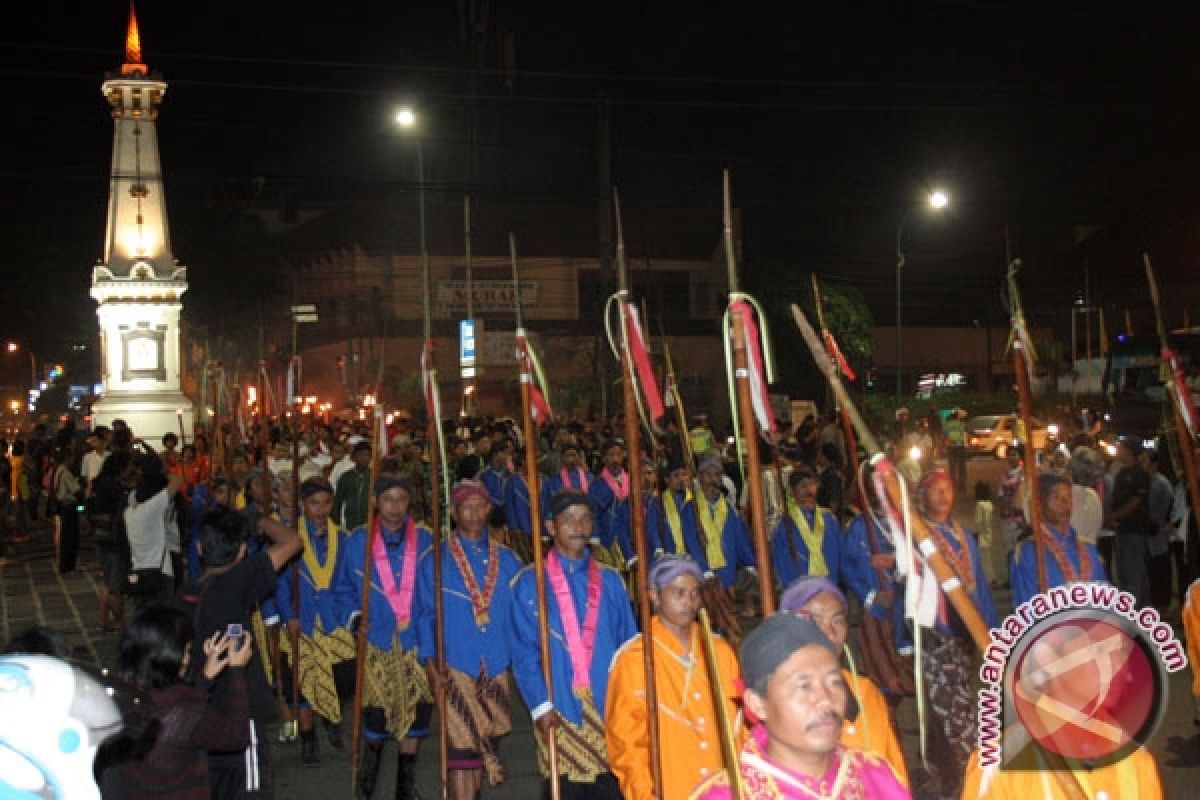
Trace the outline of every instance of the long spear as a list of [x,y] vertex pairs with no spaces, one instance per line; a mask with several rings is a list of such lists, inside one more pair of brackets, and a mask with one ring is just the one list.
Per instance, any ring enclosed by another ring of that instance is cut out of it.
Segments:
[[367,643],[371,589],[372,561],[378,534],[377,525],[377,502],[374,498],[374,487],[379,476],[383,439],[382,435],[384,406],[380,398],[384,368],[384,348],[387,342],[385,337],[381,343],[377,382],[375,388],[375,400],[369,487],[370,497],[366,522],[363,561],[363,570],[359,624],[356,639],[356,653],[351,766],[351,791],[357,787],[357,775],[360,763],[360,756]]
[[[836,342],[826,322],[824,313],[823,300],[817,276],[814,272],[811,277],[817,318],[827,355],[837,363],[838,352]],[[859,463],[857,451],[857,440],[853,426],[844,407],[838,402],[838,415],[845,441],[845,446],[848,463],[848,475],[857,476],[859,469]],[[851,484],[857,492],[858,480],[852,480]]]
[[723,677],[716,658],[711,623],[707,610],[701,606],[698,612],[698,620],[702,636],[702,647],[713,698],[724,760],[727,766],[726,771],[730,786],[732,800],[743,800],[743,780],[740,768],[740,763],[726,701],[721,689]]
[[[882,453],[872,433],[863,420],[837,374],[837,368],[828,357],[817,334],[799,307],[793,304],[792,310],[795,321],[819,369],[825,374],[838,401],[844,407],[868,452],[874,454],[871,460],[877,476],[881,476],[887,498],[894,508],[903,509],[907,504],[893,465]],[[988,629],[973,601],[936,545],[936,541],[926,524],[917,514],[905,514],[911,524],[914,542],[931,567],[942,589],[959,615],[980,652],[984,652],[990,643]]]
[[1178,449],[1193,511],[1200,508],[1200,480],[1195,449],[1195,430],[1189,422],[1195,420],[1195,408],[1182,366],[1176,353],[1169,345],[1156,279],[1149,255],[1144,252],[1143,257],[1155,312],[1157,328],[1161,344],[1163,361],[1168,364],[1172,372],[1169,392],[1172,402],[1175,432],[1175,443]]
[[617,299],[621,315],[621,355],[627,448],[629,453],[630,517],[636,554],[636,581],[640,620],[642,629],[650,760],[655,796],[662,797],[662,771],[652,628],[652,614],[648,594],[648,574],[650,554],[647,549],[641,473],[641,430],[639,419],[634,358],[630,348],[631,324],[634,307],[631,302],[618,192],[613,188],[613,210],[615,219],[618,286]]
[[[445,676],[445,635],[443,593],[442,547],[444,535],[441,507],[443,501],[448,512],[450,505],[450,481],[446,462],[441,418],[437,371],[434,359],[431,314],[431,284],[427,244],[425,239],[424,208],[422,200],[421,240],[420,244],[422,268],[423,300],[423,329],[424,337],[421,362],[428,419],[427,436],[430,446],[431,502],[430,519],[433,530],[432,556],[434,568],[435,656],[439,676]],[[446,726],[446,701],[444,680],[437,680],[435,691],[435,700],[439,713],[439,764],[442,798],[448,798],[448,732]],[[436,487],[441,483],[441,498]]]
[[[733,240],[730,184],[729,171],[725,170],[723,176],[723,238],[729,288],[729,307],[725,315],[726,349],[732,341],[732,373],[736,390],[735,423],[740,416],[739,462],[742,445],[744,446],[747,466],[745,477],[749,488],[751,523],[761,595],[763,618],[769,616],[775,609],[775,603],[771,558],[765,526],[765,504],[762,490],[757,428],[750,384],[750,369],[747,347],[746,319],[742,313],[734,313],[735,306],[749,304],[757,305],[750,296],[739,290],[736,259]],[[768,347],[764,348],[768,383],[772,372]],[[758,319],[765,325],[765,317],[758,308]],[[764,396],[762,402],[769,400]]]
[[[288,387],[291,393],[288,399],[291,409],[292,459],[292,492],[294,525],[305,524],[299,491],[299,441],[298,418],[296,399],[300,388],[294,384],[298,357],[293,353],[292,361],[289,374]],[[293,708],[298,720],[299,710],[299,626],[290,626]],[[300,617],[300,588],[299,565],[300,558],[296,557],[292,563],[291,581],[293,612],[293,618],[298,621]]]
[[1015,274],[1021,267],[1021,259],[1013,259],[1010,263],[1007,275],[1011,319],[1014,366],[1017,381],[1026,455],[1025,473],[1028,487],[1038,586],[1041,592],[1047,591],[1046,558],[1046,533],[1043,527],[1043,518],[1038,480],[1037,454],[1033,443],[1032,406],[1030,380],[1034,355],[1024,316]]
[[[536,594],[539,628],[539,647],[548,702],[553,705],[554,690],[552,679],[545,570],[541,529],[542,525],[537,457],[537,426],[532,399],[534,374],[522,318],[515,237],[510,231],[509,244],[513,280],[516,327],[515,336],[520,377],[523,428],[525,443],[525,467],[530,509],[530,532],[536,583]],[[556,730],[552,729],[546,739],[546,744],[551,800],[559,800],[560,794]]]

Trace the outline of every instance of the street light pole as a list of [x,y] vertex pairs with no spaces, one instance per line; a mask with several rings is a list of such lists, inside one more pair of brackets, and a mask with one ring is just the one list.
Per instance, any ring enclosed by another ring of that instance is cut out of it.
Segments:
[[[903,250],[903,235],[906,223],[914,209],[910,208],[903,213],[897,226],[896,233],[896,320],[895,343],[895,367],[896,371],[895,390],[895,401],[898,409],[901,405],[903,397],[902,336],[902,276],[906,260]],[[944,210],[949,204],[949,195],[941,190],[934,190],[927,196],[927,203],[930,208],[936,211]]]
[[895,341],[895,367],[896,371],[895,386],[895,402],[898,409],[901,405],[903,392],[902,387],[903,381],[902,358],[902,279],[905,256],[902,249],[902,238],[904,227],[908,214],[906,213],[898,224],[896,234],[896,318]]

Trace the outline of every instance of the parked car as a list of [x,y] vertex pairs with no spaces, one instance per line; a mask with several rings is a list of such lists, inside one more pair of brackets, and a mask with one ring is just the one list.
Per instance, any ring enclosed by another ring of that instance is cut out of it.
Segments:
[[[968,455],[990,454],[998,458],[1004,458],[1008,449],[1015,441],[1017,434],[1017,416],[1010,415],[982,415],[969,418],[966,423],[967,433]],[[1033,419],[1032,437],[1034,449],[1038,451],[1045,447],[1047,439],[1047,427],[1039,420]]]

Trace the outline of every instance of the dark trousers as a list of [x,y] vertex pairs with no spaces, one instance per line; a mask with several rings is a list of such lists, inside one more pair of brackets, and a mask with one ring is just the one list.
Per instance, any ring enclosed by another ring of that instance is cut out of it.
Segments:
[[80,530],[80,517],[73,499],[62,505],[59,515],[61,522],[59,562],[59,572],[64,574],[75,570],[79,546]]
[[[578,783],[570,781],[563,777],[559,778],[560,800],[621,800],[622,796],[617,781],[611,773],[605,773],[598,776],[594,783]],[[547,800],[551,797],[549,780],[542,780],[542,800]]]
[[1105,571],[1111,581],[1115,583],[1114,562],[1113,556],[1116,538],[1115,536],[1105,536],[1097,539],[1096,544],[1098,554],[1105,568]]
[[1146,569],[1150,590],[1150,604],[1163,611],[1170,607],[1172,595],[1172,558],[1170,550],[1159,555],[1147,555],[1146,562]]
[[1130,593],[1134,596],[1138,607],[1143,607],[1150,602],[1149,577],[1147,571],[1147,535],[1138,533],[1118,533],[1115,552],[1116,583],[1119,588]]
[[958,491],[962,492],[967,490],[967,458],[965,445],[950,445],[947,449],[947,456],[948,470]]
[[1192,573],[1187,562],[1187,559],[1184,542],[1172,541],[1169,546],[1169,556],[1170,560],[1180,605],[1182,607],[1191,579]]

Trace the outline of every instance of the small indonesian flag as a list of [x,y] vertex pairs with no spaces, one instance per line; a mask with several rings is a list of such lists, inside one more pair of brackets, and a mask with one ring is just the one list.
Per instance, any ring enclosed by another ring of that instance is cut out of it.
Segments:
[[651,423],[657,427],[657,421],[664,416],[664,405],[649,357],[637,309],[633,304],[627,302],[622,304],[628,335],[629,354],[633,362],[641,387],[641,391],[648,407]]
[[733,300],[729,306],[729,311],[733,314],[741,317],[746,341],[748,368],[748,375],[752,404],[760,432],[764,434],[777,432],[777,428],[772,406],[769,399],[761,346],[761,339],[751,306],[743,300]]

